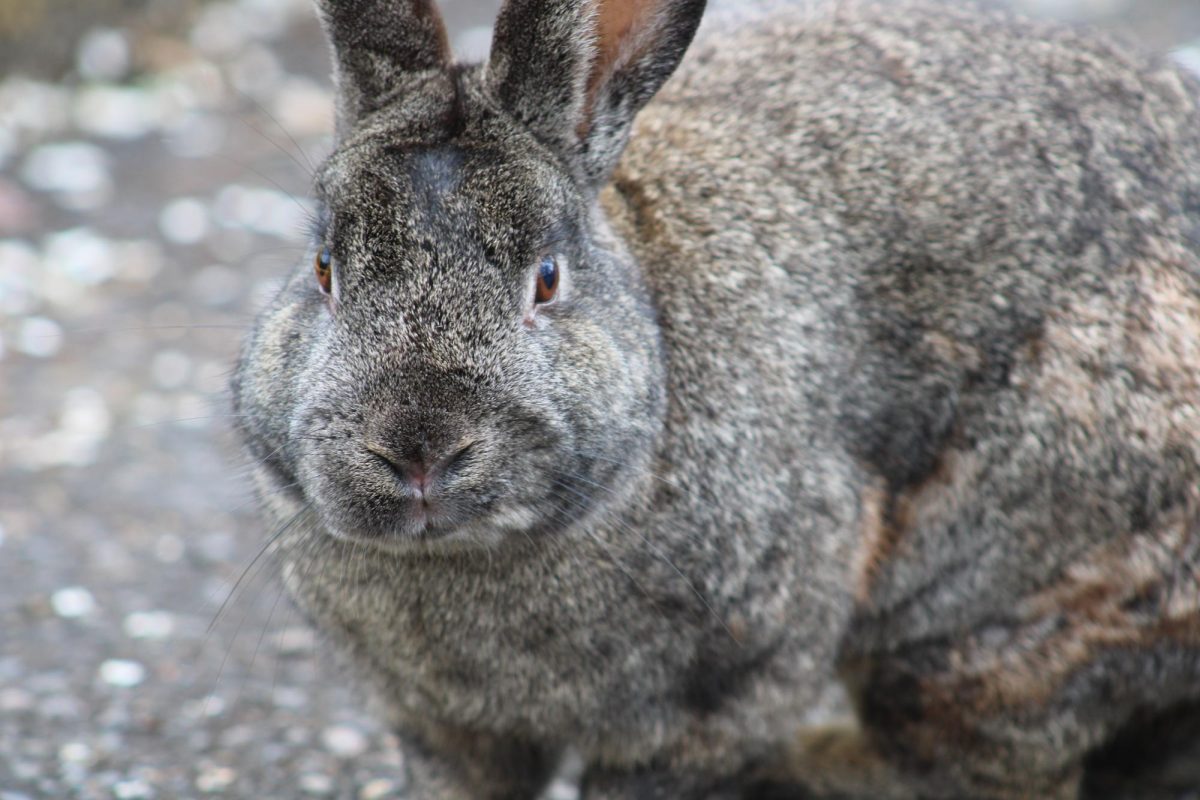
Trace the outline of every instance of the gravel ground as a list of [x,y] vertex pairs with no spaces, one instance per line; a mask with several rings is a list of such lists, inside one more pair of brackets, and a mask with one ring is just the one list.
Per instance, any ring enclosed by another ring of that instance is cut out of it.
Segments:
[[[309,165],[328,150],[331,125],[326,53],[307,0],[232,0],[225,2],[0,0],[0,318],[0,800],[51,798],[329,797],[365,800],[404,797],[402,754],[366,712],[282,595],[269,557],[257,558],[265,538],[251,502],[245,461],[232,442],[223,390],[239,339],[254,311],[303,247]],[[1126,0],[1023,0],[1026,8],[1058,15],[1090,14],[1115,27],[1132,15],[1130,35],[1158,48],[1177,47],[1200,68],[1200,0],[1154,2]],[[484,53],[493,2],[443,2],[460,53]]]

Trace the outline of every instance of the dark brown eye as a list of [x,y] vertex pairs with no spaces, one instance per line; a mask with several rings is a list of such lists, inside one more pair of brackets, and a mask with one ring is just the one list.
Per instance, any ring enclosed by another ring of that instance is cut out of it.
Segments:
[[314,271],[321,290],[326,294],[331,294],[332,278],[332,256],[328,247],[323,247],[317,253],[314,260]]
[[556,258],[552,256],[547,256],[542,259],[538,269],[535,293],[535,303],[544,304],[551,302],[557,294],[559,279],[559,268]]

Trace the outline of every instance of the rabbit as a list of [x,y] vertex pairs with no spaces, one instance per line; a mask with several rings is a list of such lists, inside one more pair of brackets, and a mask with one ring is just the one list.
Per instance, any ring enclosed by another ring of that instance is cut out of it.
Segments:
[[[534,798],[567,752],[580,754],[583,798],[885,797],[1075,799],[1093,782],[1094,754],[1132,729],[1200,702],[1200,91],[1182,70],[1081,31],[932,0],[779,5],[761,14],[713,18],[696,37],[705,0],[506,0],[485,64],[456,64],[431,0],[317,0],[334,58],[336,147],[315,174],[316,221],[307,253],[249,333],[232,384],[240,435],[250,453],[288,593],[363,684],[371,707],[401,737],[413,798]],[[846,715],[822,713],[844,691]]]

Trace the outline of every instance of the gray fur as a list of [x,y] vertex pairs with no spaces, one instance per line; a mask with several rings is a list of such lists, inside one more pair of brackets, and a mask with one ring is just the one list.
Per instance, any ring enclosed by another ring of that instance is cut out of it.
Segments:
[[[1196,87],[1176,70],[1083,34],[930,3],[841,5],[820,18],[785,9],[740,29],[703,32],[676,76],[641,113],[622,160],[606,181],[635,114],[671,71],[692,34],[702,3],[662,0],[631,68],[596,83],[590,2],[508,3],[488,67],[431,66],[428,60],[359,59],[355,47],[390,43],[389,21],[413,53],[441,52],[412,38],[402,4],[382,4],[370,14],[324,14],[339,62],[340,141],[315,182],[325,221],[312,246],[330,245],[336,264],[336,299],[325,298],[305,263],[258,321],[233,386],[292,595],[358,670],[407,745],[417,798],[532,798],[568,745],[586,757],[585,798],[737,798],[768,777],[870,797],[1077,797],[1087,755],[1136,720],[1200,699],[1200,251],[1188,233],[1200,215],[1200,119]],[[840,676],[854,697],[861,730],[802,731],[805,714]],[[566,264],[561,299],[526,322],[535,266],[549,252]],[[395,464],[444,463],[426,524]]]
[[407,92],[407,86],[414,78],[410,74],[447,68],[451,60],[451,52],[445,27],[432,0],[316,0],[317,8],[329,38],[333,56],[335,81],[338,91],[338,134],[344,138],[359,119],[386,105],[395,94]]

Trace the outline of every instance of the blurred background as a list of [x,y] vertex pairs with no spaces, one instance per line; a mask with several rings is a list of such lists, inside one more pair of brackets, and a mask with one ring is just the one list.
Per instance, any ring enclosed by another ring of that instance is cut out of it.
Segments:
[[[281,593],[251,498],[246,461],[233,442],[224,390],[241,336],[258,308],[305,247],[306,189],[311,167],[329,150],[332,124],[327,52],[307,0],[0,0],[0,800],[43,798],[322,797],[373,800],[404,797],[402,754],[357,703],[340,670],[328,659]],[[1093,22],[1200,69],[1200,0],[1014,0],[1025,12]],[[486,52],[497,0],[445,0],[441,3],[459,56],[479,58]]]

